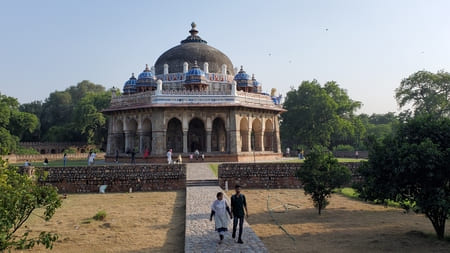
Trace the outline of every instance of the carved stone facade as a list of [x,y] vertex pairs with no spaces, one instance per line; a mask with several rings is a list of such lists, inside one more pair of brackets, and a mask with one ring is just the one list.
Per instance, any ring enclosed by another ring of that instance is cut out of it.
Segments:
[[[179,45],[165,52],[156,62],[156,66],[144,70],[137,79],[133,76],[124,84],[124,93],[119,96],[113,95],[110,108],[103,112],[110,115],[107,151],[107,160],[114,160],[118,152],[119,159],[129,159],[129,154],[135,151],[137,160],[164,161],[168,150],[172,149],[174,159],[179,153],[185,158],[197,150],[205,155],[209,161],[237,161],[271,159],[281,156],[279,126],[279,116],[284,110],[280,104],[280,97],[274,97],[262,92],[261,84],[247,74],[242,68],[234,77],[236,71],[232,69],[231,61],[220,51],[209,46],[197,34],[194,23],[190,31],[191,35]],[[177,72],[169,74],[169,70]],[[143,155],[149,153],[148,158]]]

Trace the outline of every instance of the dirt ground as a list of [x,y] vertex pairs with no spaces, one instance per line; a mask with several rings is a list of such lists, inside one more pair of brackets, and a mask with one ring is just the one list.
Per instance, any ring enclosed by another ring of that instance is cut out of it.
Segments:
[[[176,192],[161,192],[102,194],[79,194],[69,195],[64,201],[62,207],[58,210],[50,221],[46,222],[34,215],[26,224],[27,226],[22,232],[27,229],[34,231],[50,231],[59,233],[59,239],[55,244],[52,251],[47,250],[40,246],[35,247],[31,252],[138,252],[168,252],[172,253],[183,252],[184,248],[185,218],[185,191]],[[90,219],[100,210],[105,210],[107,214],[105,221],[98,221]]]
[[[304,195],[303,190],[283,190],[247,190],[243,191],[247,198],[250,216],[248,221],[254,230],[271,252],[418,252],[450,252],[450,241],[438,241],[434,236],[434,231],[430,222],[423,215],[413,214],[405,214],[402,209],[386,208],[384,206],[368,204],[335,194],[329,199],[330,203],[320,217],[308,196]],[[274,218],[294,237],[295,241],[285,234],[276,224],[267,211],[267,195],[270,194],[269,202],[270,208],[275,208]],[[299,208],[293,206],[286,212],[282,205],[287,203],[299,206]],[[450,229],[447,227],[446,235],[450,234]]]

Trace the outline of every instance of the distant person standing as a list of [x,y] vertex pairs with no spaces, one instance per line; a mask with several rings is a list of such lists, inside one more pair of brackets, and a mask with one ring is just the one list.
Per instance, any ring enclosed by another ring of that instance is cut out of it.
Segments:
[[88,162],[88,166],[92,165],[91,164],[91,163],[92,149],[88,154],[87,158]]
[[359,159],[359,152],[357,151],[355,151],[355,158],[358,159]]
[[144,152],[144,153],[143,157],[146,161],[150,153],[148,148],[146,148]]
[[198,160],[200,154],[198,149],[196,149],[194,153],[196,160]]
[[290,157],[290,149],[288,146],[286,149],[286,157]]
[[205,157],[204,153],[202,153],[201,156],[202,161],[204,161]]
[[49,162],[47,158],[45,158],[44,161],[43,165],[46,166],[47,166]]
[[[238,222],[239,220],[239,233],[238,240],[237,242],[241,244],[243,243],[242,238],[243,226],[244,218],[245,214],[248,219],[248,213],[246,200],[245,195],[241,194],[241,190],[240,185],[236,185],[235,188],[235,193],[231,198],[231,210],[233,217],[233,227],[232,238],[236,238],[236,231]],[[245,208],[245,213],[244,211]]]
[[67,153],[64,153],[63,158],[63,163],[64,167],[66,167],[67,159]]
[[131,163],[134,164],[136,163],[135,158],[136,153],[134,147],[131,152]]
[[172,149],[169,149],[167,153],[167,158],[168,164],[171,164],[172,162]]
[[119,159],[119,151],[120,150],[116,149],[115,156],[115,162],[118,163]]

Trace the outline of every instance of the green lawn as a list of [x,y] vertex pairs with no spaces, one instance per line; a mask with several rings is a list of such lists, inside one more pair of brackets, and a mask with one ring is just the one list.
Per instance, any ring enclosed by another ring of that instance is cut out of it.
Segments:
[[[297,158],[288,158],[290,159],[285,159],[281,161],[275,161],[275,163],[281,162],[282,163],[302,163],[306,160],[304,159],[301,160]],[[339,162],[356,162],[367,161],[367,159],[363,159],[347,158],[337,158]]]
[[220,164],[209,164],[210,169],[212,170],[216,177],[218,177],[218,165]]

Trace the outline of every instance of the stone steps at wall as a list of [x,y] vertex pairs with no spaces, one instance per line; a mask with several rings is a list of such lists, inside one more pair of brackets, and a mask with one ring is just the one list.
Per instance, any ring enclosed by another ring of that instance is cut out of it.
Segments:
[[219,184],[219,183],[218,179],[210,179],[206,180],[188,180],[186,181],[186,185],[187,187],[200,186],[218,186]]

